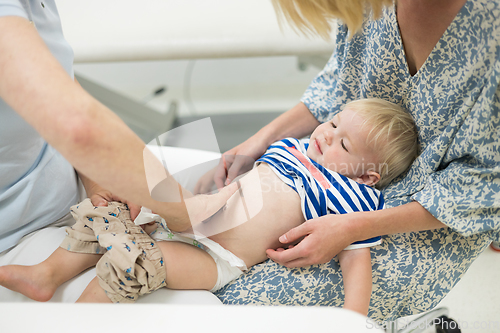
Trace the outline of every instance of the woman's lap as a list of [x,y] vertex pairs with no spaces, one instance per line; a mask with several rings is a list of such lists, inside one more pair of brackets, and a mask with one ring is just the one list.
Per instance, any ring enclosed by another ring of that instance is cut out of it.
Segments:
[[[448,229],[384,236],[382,244],[372,249],[373,281],[373,289],[369,316],[376,320],[389,320],[431,309],[444,297],[459,280],[474,260],[488,245],[490,241],[486,235],[477,235],[465,238]],[[338,261],[334,259],[328,263],[304,268],[288,269],[269,260],[253,267],[249,272],[216,293],[217,297],[225,304],[256,304],[326,306],[342,306],[344,297],[341,272]]]
[[[372,249],[373,279],[373,289],[370,312],[370,317],[377,320],[388,320],[428,310],[436,305],[451,289],[466,271],[472,262],[488,245],[490,241],[487,235],[477,235],[465,238],[448,229],[385,236],[382,244]],[[225,304],[250,304],[343,306],[343,288],[341,272],[338,263],[335,259],[328,263],[304,268],[288,269],[269,260],[252,268],[249,272],[216,293],[217,297]],[[28,265],[41,262],[55,250],[65,236],[64,229],[51,227],[39,231],[29,236],[14,249],[0,257],[0,266],[11,263]],[[70,302],[76,300],[86,285],[95,275],[94,271],[90,270],[63,285],[51,301]],[[25,297],[0,287],[0,300],[5,301],[30,301]]]
[[[382,244],[372,249],[373,281],[374,285],[369,316],[377,320],[387,320],[427,310],[435,306],[459,280],[473,261],[488,245],[490,240],[487,234],[481,234],[465,238],[448,229],[384,236]],[[328,263],[304,268],[288,269],[269,260],[253,267],[250,271],[217,292],[216,296],[225,304],[268,304],[343,306],[343,288],[341,271],[338,262],[334,259]],[[47,228],[36,232],[29,242],[23,242],[8,253],[0,255],[0,266],[11,263],[28,265],[37,263],[45,259],[58,247],[65,235],[63,228]],[[63,285],[51,301],[75,301],[85,286],[95,275],[94,271],[90,270]],[[0,286],[0,299],[4,301],[27,301],[27,297],[8,291]],[[169,295],[177,303],[185,302]],[[194,302],[201,295],[195,295]],[[183,185],[188,185],[185,179]],[[213,300],[207,299],[208,304]]]

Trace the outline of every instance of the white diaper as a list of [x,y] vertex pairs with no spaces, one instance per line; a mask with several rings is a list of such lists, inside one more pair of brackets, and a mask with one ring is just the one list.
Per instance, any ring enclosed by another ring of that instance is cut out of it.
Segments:
[[248,269],[244,261],[216,242],[208,238],[188,233],[179,233],[168,230],[165,221],[158,215],[147,211],[144,207],[135,221],[136,224],[142,224],[154,221],[158,223],[158,228],[150,235],[154,240],[169,241],[178,241],[190,244],[198,247],[206,251],[215,261],[218,273],[217,281],[211,292],[217,291],[241,275]]
[[206,251],[214,260],[216,264],[218,273],[217,282],[210,292],[214,292],[220,289],[241,275],[247,268],[243,260],[210,239],[206,238],[200,238],[192,234],[184,233],[178,233],[158,227],[156,231],[151,234],[151,237],[156,240],[169,241],[178,241],[190,244],[198,247]]

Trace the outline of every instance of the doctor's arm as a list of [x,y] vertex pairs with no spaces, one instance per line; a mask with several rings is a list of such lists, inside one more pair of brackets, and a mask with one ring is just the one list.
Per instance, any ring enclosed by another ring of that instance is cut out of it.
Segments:
[[[0,97],[8,104],[43,137],[46,141],[63,155],[73,166],[79,172],[120,197],[151,209],[169,219],[172,229],[183,228],[189,219],[184,201],[178,200],[180,187],[172,177],[168,177],[164,187],[168,189],[166,195],[172,197],[170,202],[161,202],[154,200],[150,195],[145,172],[145,163],[150,163],[154,172],[164,176],[165,170],[152,154],[143,154],[145,145],[115,114],[92,97],[76,83],[72,79],[52,55],[35,29],[26,19],[12,16],[0,18],[0,88]],[[203,202],[201,215],[212,215],[219,207],[216,199]],[[230,193],[219,196],[222,206]]]

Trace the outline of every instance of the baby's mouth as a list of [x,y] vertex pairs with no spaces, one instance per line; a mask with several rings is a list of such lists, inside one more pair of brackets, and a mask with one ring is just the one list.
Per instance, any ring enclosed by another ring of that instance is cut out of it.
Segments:
[[321,153],[319,154],[323,154],[319,144],[319,142],[316,138],[314,142],[316,149]]

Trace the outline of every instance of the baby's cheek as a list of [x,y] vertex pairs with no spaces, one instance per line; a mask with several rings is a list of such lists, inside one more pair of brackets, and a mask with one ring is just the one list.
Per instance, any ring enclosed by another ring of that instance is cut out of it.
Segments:
[[313,151],[311,147],[311,144],[306,151],[306,156],[315,161],[316,162],[317,162],[313,153]]

